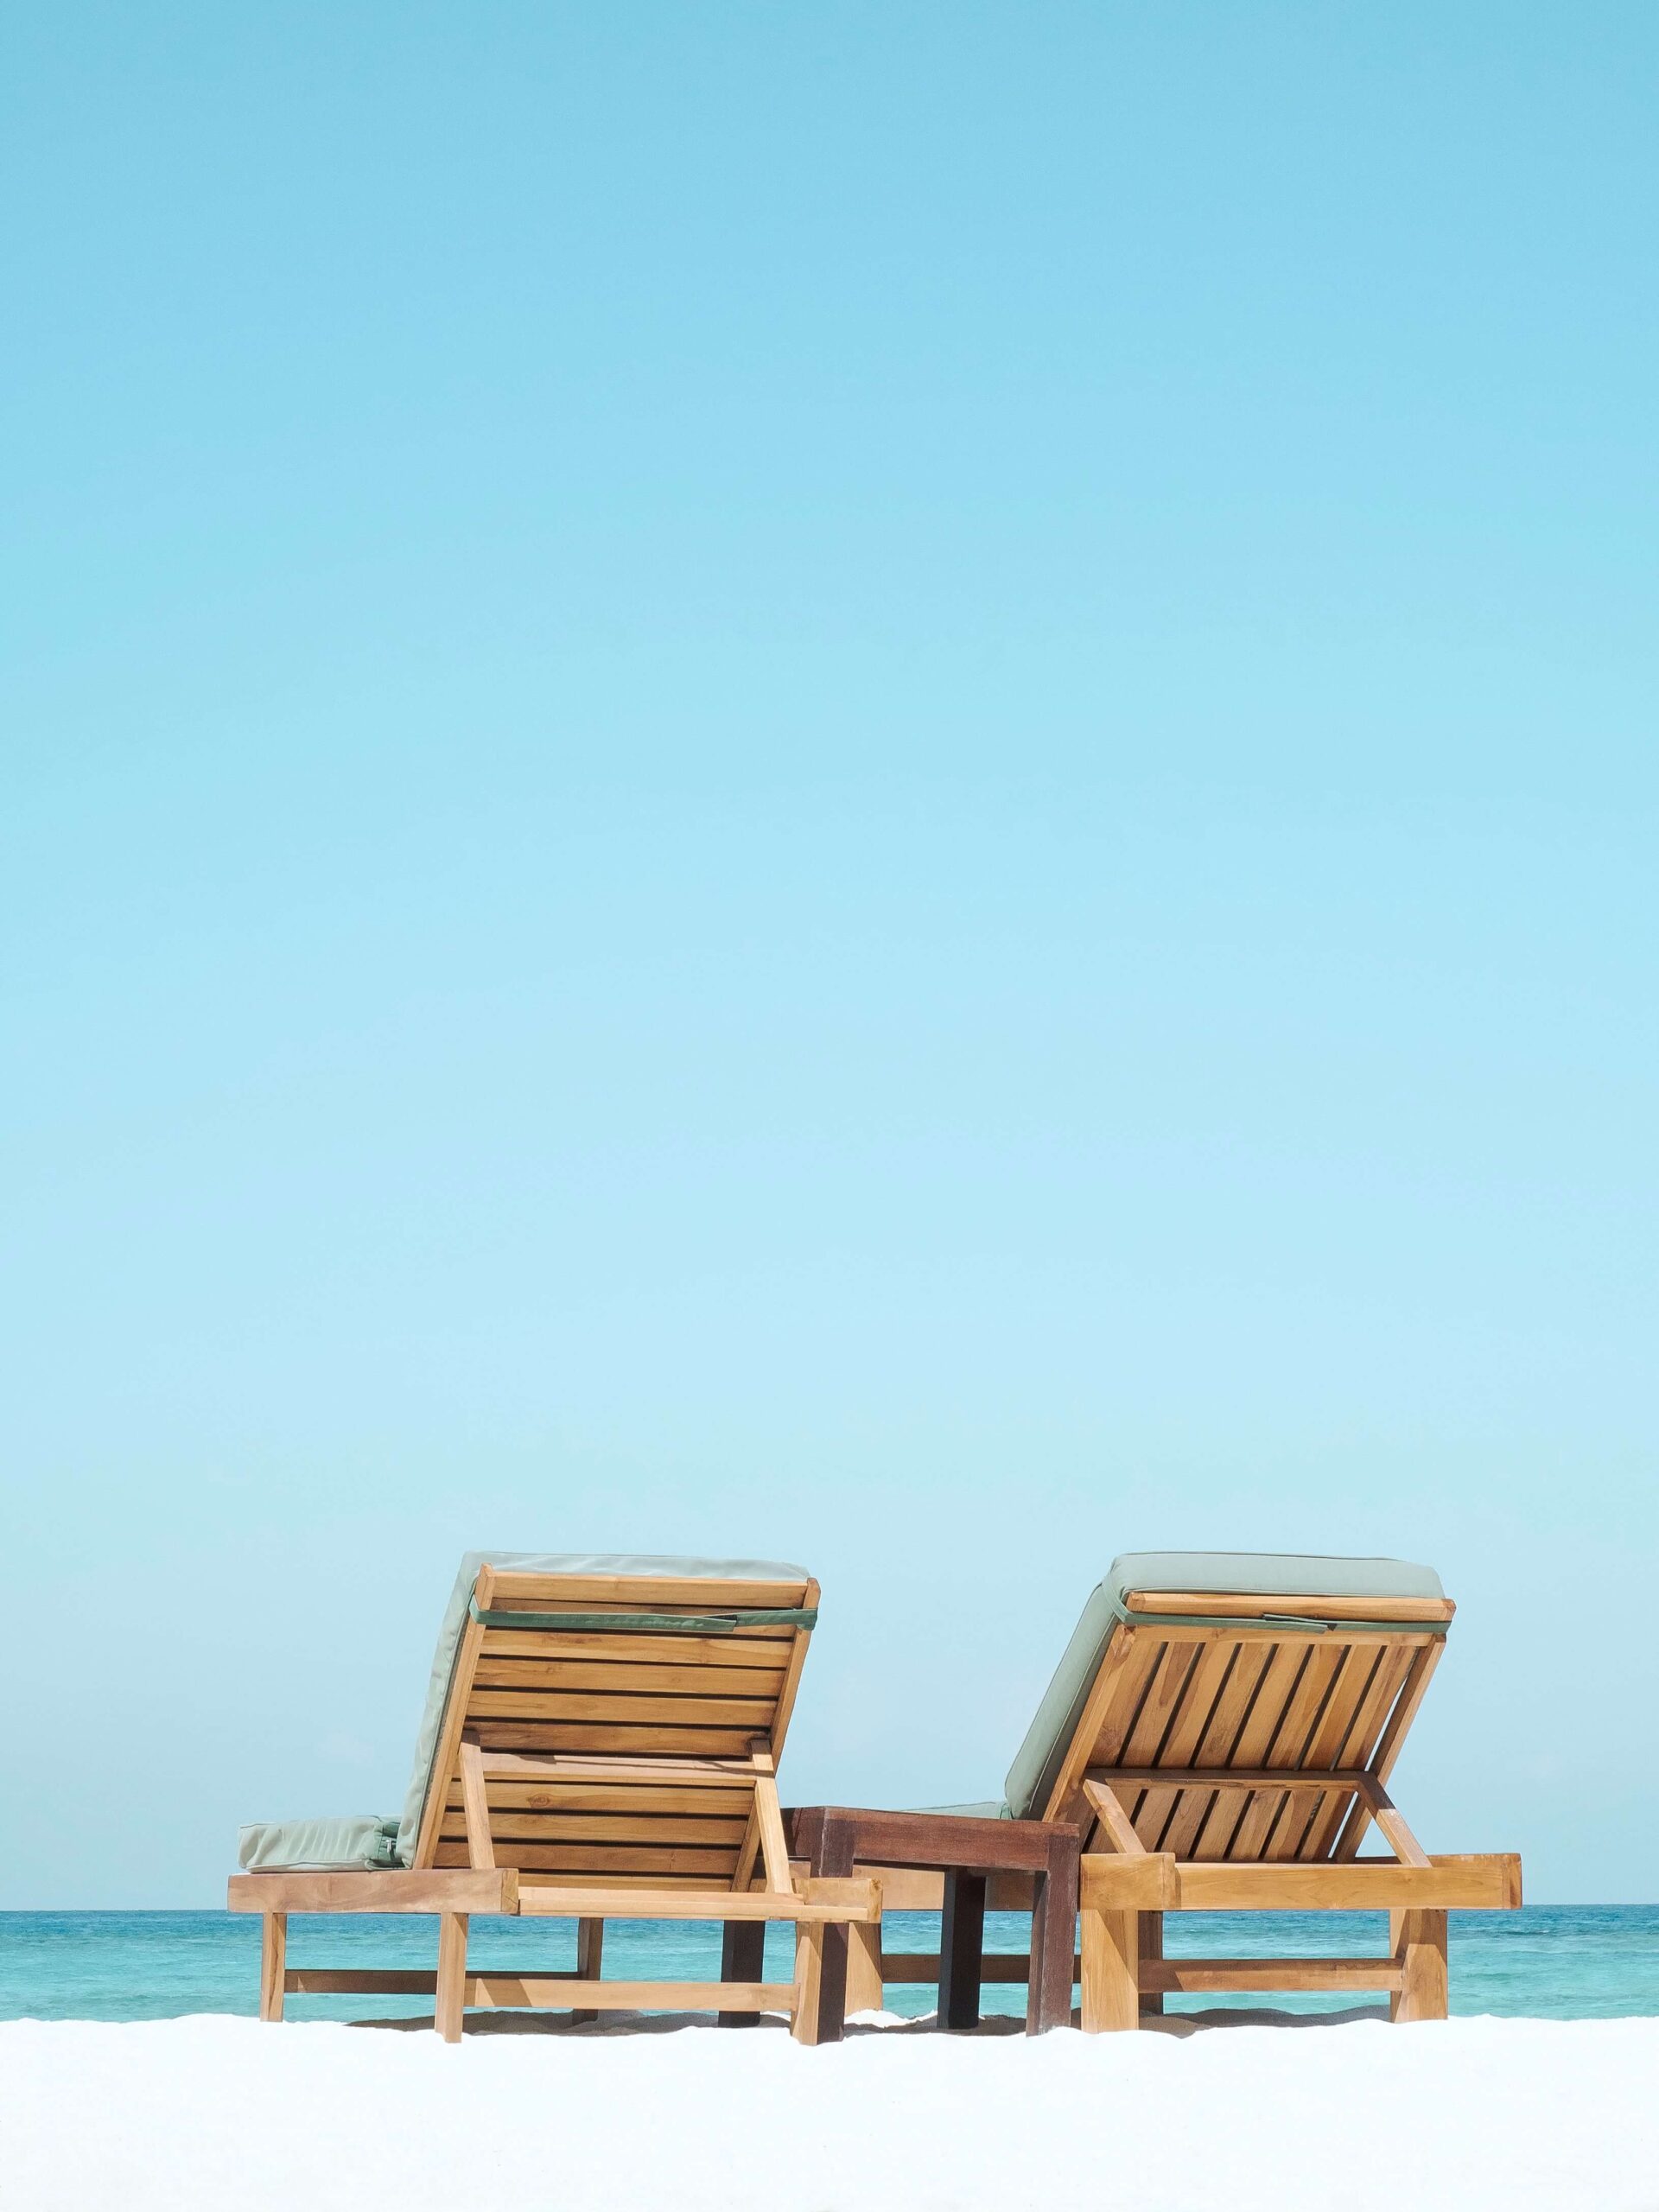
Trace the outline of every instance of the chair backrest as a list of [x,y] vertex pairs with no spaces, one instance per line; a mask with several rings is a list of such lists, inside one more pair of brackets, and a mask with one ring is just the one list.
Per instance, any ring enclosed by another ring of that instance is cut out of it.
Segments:
[[493,1864],[518,1868],[522,1884],[717,1888],[746,1885],[759,1850],[755,1790],[782,1748],[817,1607],[817,1585],[801,1569],[767,1562],[497,1556],[475,1568],[431,1751],[413,1864],[458,1867],[473,1862],[462,1775],[467,1756],[478,1755]]
[[1085,1679],[1067,1684],[1066,1726],[1039,1777],[1042,1816],[1077,1820],[1109,1847],[1086,1783],[1106,1782],[1142,1847],[1193,1861],[1312,1861],[1351,1857],[1380,1803],[1384,1828],[1394,1826],[1383,1785],[1438,1659],[1453,1608],[1431,1570],[1395,1561],[1287,1559],[1274,1555],[1139,1554],[1117,1561],[1078,1632],[1095,1654]]

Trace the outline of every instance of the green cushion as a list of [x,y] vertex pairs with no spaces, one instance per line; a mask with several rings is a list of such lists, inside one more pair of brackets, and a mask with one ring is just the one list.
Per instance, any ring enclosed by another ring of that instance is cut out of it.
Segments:
[[1121,1554],[1091,1595],[1005,1781],[1005,1801],[1011,1817],[1039,1817],[1081,1716],[1112,1630],[1129,1617],[1124,1599],[1134,1590],[1165,1590],[1300,1597],[1326,1595],[1354,1598],[1443,1597],[1439,1577],[1427,1567],[1389,1559],[1351,1559],[1300,1555],[1164,1552]]
[[336,1870],[393,1867],[397,1863],[397,1820],[380,1815],[359,1815],[244,1826],[238,1832],[238,1865],[245,1872],[284,1869]]
[[404,1866],[412,1863],[449,1683],[479,1570],[485,1566],[525,1573],[632,1575],[707,1580],[807,1581],[807,1570],[795,1565],[771,1561],[649,1555],[553,1554],[491,1551],[465,1554],[443,1616],[417,1734],[410,1780],[397,1834],[397,1859]]

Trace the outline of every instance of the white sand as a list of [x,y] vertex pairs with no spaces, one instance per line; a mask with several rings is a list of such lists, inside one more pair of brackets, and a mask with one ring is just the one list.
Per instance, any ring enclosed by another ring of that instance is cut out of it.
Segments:
[[954,2037],[869,2032],[814,2052],[772,2031],[474,2036],[449,2049],[430,2035],[200,2017],[155,2024],[16,2023],[0,2025],[0,2197],[10,2212],[117,2205],[124,2211],[449,2212],[469,2203],[557,2208],[885,2212],[885,2208],[1135,2206],[1137,2212],[1282,2212],[1308,2202],[1369,2209],[1659,2209],[1659,2019],[1579,2023],[1470,2019],[1395,2029],[1372,2022],[1305,2030],[1239,2027],[1189,2036]]

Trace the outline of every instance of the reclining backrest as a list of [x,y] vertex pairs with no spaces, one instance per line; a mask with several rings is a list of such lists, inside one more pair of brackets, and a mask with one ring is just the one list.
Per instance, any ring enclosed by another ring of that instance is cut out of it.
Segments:
[[754,1858],[745,1847],[756,1786],[752,1747],[760,1738],[780,1752],[816,1611],[818,1587],[802,1569],[782,1563],[667,1558],[494,1554],[468,1559],[445,1619],[400,1846],[408,1834],[408,1864],[464,1866],[469,1857],[460,1774],[462,1745],[565,1767],[567,1774],[491,1772],[486,1788],[494,1863],[518,1867],[526,1881],[728,1887]]
[[[1121,1556],[1093,1595],[1007,1781],[1007,1807],[1013,1815],[1093,1821],[1083,1785],[1088,1773],[1108,1774],[1143,1847],[1192,1860],[1309,1860],[1352,1856],[1372,1815],[1364,1792],[1352,1778],[1319,1786],[1274,1787],[1271,1777],[1363,1771],[1384,1781],[1435,1663],[1454,1609],[1432,1570],[1404,1561],[1243,1554],[1147,1554]],[[1162,1784],[1159,1770],[1217,1770],[1217,1784]],[[1231,1769],[1266,1778],[1228,1786],[1218,1778]]]

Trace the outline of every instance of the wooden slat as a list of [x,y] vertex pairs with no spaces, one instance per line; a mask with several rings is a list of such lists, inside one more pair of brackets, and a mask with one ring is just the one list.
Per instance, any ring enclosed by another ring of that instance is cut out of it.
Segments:
[[[1301,1760],[1305,1769],[1331,1770],[1339,1764],[1342,1750],[1364,1704],[1385,1654],[1379,1649],[1349,1647]],[[1311,1860],[1324,1858],[1320,1837],[1332,1830],[1354,1797],[1354,1785],[1343,1785],[1332,1790],[1308,1805],[1296,1856]]]
[[[1266,1763],[1271,1768],[1300,1769],[1321,1715],[1348,1656],[1350,1646],[1323,1642],[1311,1647],[1306,1667],[1286,1709]],[[1283,1797],[1280,1812],[1258,1856],[1275,1861],[1295,1858],[1307,1824],[1308,1808],[1306,1797],[1299,1794]]]
[[676,1755],[671,1753],[616,1756],[581,1753],[519,1754],[505,1750],[487,1754],[482,1763],[486,1777],[534,1780],[556,1787],[571,1783],[612,1787],[623,1791],[682,1786],[730,1790],[747,1794],[753,1789],[753,1769],[746,1740],[744,1755]]
[[1341,1750],[1364,1705],[1369,1690],[1383,1658],[1382,1651],[1366,1647],[1349,1647],[1324,1710],[1304,1752],[1303,1767],[1332,1770],[1342,1764]]
[[[467,1848],[467,1863],[480,1869],[493,1869],[496,1864],[492,1845],[490,1820],[480,1753],[476,1744],[463,1742],[459,1754],[460,1778],[463,1808],[463,1829]],[[435,1855],[438,1864],[454,1864],[441,1849]]]
[[804,1597],[806,1580],[703,1580],[683,1577],[526,1573],[495,1569],[488,1605],[480,1598],[481,1611],[585,1611],[605,1605],[639,1611],[677,1611],[695,1614],[756,1609],[799,1608]]
[[350,1994],[430,1995],[435,1993],[436,1977],[435,1971],[353,1968],[340,1969],[308,1967],[287,1970],[286,1988],[289,1993],[314,1995],[343,1993]]
[[[812,1632],[802,1628],[795,1630],[786,1666],[785,1679],[779,1693],[774,1713],[766,1729],[774,1758],[781,1758]],[[817,1580],[808,1580],[800,1600],[804,1610],[817,1610],[821,1594]]]
[[1082,1860],[1081,1891],[1104,1910],[1145,1908],[1140,1897],[1143,1866],[1169,1866],[1172,1876],[1168,1908],[1187,1910],[1508,1910],[1520,1903],[1520,1863],[1516,1854],[1433,1856],[1427,1867],[1402,1866],[1393,1860],[1315,1864],[1286,1862],[1249,1866],[1228,1862],[1175,1862],[1156,1854],[1141,1862],[1093,1853]]
[[878,1885],[864,1878],[817,1882],[812,1899],[784,1897],[763,1891],[683,1891],[663,1886],[659,1910],[649,1910],[653,1890],[598,1885],[547,1885],[525,1884],[519,1893],[519,1911],[526,1916],[657,1917],[687,1920],[849,1922],[879,1920],[882,1910]]
[[512,1914],[518,1908],[518,1880],[511,1868],[489,1872],[424,1870],[250,1872],[231,1876],[227,1886],[227,1909],[232,1911]]
[[[1166,1643],[1160,1645],[1157,1662],[1146,1694],[1122,1742],[1121,1763],[1149,1767],[1157,1764],[1165,1738],[1181,1709],[1188,1681],[1204,1654],[1201,1647],[1183,1647]],[[1125,1803],[1144,1842],[1141,1813],[1144,1789],[1125,1795]],[[1091,1759],[1089,1764],[1108,1767],[1120,1761],[1104,1756]]]
[[[531,1975],[474,1971],[465,1977],[465,2004],[476,2007],[608,2010],[709,2010],[729,2003],[751,2010],[787,2011],[791,1990],[791,1984],[687,1982],[605,1982],[569,1971],[543,1972]],[[435,1992],[436,1975],[432,1971],[304,1968],[288,1970],[285,1985],[289,1993],[432,1996]],[[607,1993],[604,1999],[594,1999],[595,1988]]]
[[771,1699],[613,1695],[556,1690],[520,1691],[474,1688],[467,1703],[467,1725],[488,1719],[512,1719],[547,1722],[590,1722],[630,1726],[663,1726],[764,1730],[774,1709]]
[[753,1732],[747,1729],[643,1726],[631,1728],[610,1723],[541,1722],[482,1717],[470,1722],[485,1749],[580,1752],[689,1754],[734,1757],[745,1753]]
[[1113,1755],[1105,1740],[1095,1747],[1098,1755],[1089,1759],[1089,1765],[1109,1766],[1119,1764],[1147,1766],[1155,1765],[1166,1734],[1180,1707],[1189,1678],[1201,1655],[1198,1648],[1180,1648],[1166,1643],[1158,1645],[1155,1669],[1138,1712],[1123,1739],[1121,1755]]
[[1183,1867],[1179,1878],[1181,1907],[1191,1910],[1387,1910],[1392,1904],[1430,1909],[1507,1909],[1514,1885],[1512,1865],[1501,1854],[1486,1860],[1435,1863],[1426,1868],[1400,1866],[1391,1862],[1313,1865],[1292,1862],[1256,1867],[1210,1866]]
[[[1374,1778],[1382,1785],[1387,1783],[1443,1650],[1444,1643],[1437,1643],[1414,1656],[1405,1681],[1391,1711],[1370,1764]],[[1357,1800],[1338,1837],[1332,1856],[1339,1860],[1353,1859],[1370,1819],[1370,1806]]]
[[[1271,1744],[1306,1659],[1305,1640],[1259,1646],[1264,1663],[1254,1695],[1226,1763],[1230,1769],[1247,1770],[1260,1764]],[[1249,1791],[1239,1787],[1217,1791],[1189,1850],[1192,1858],[1218,1859],[1232,1854],[1233,1840],[1255,1809]],[[1264,1836],[1279,1801],[1275,1796],[1264,1808],[1260,1823]]]
[[[569,1815],[531,1810],[522,1812],[494,1808],[490,1828],[496,1846],[510,1842],[566,1842],[647,1843],[669,1840],[682,1845],[734,1851],[745,1837],[745,1821],[680,1815],[643,1819],[620,1813]],[[465,1817],[447,1814],[440,1838],[445,1842],[467,1840]]]
[[[518,1812],[541,1818],[668,1816],[684,1822],[710,1819],[741,1827],[747,1804],[747,1792],[711,1789],[620,1788],[593,1784],[563,1785],[490,1779],[486,1783],[487,1799],[494,1823]],[[461,1801],[457,1785],[452,1784],[447,1798],[444,1827],[446,1834]]]
[[[1294,1632],[1281,1625],[1224,1622],[1188,1624],[1173,1621],[1147,1628],[1144,1632],[1172,1643],[1198,1644],[1213,1642],[1278,1643]],[[1394,1648],[1403,1643],[1418,1649],[1444,1643],[1441,1631],[1408,1626],[1367,1628],[1343,1624],[1319,1636],[1309,1636],[1310,1643],[1337,1640],[1345,1647]]]
[[[545,1844],[498,1838],[494,1853],[499,1864],[525,1871],[589,1872],[601,1881],[619,1872],[696,1875],[709,1880],[728,1880],[735,1865],[735,1849],[701,1849],[687,1847],[611,1845],[599,1843]],[[469,1862],[465,1843],[441,1842],[438,1847],[439,1866],[462,1866]]]
[[[1335,1764],[1345,1770],[1363,1769],[1371,1757],[1382,1729],[1414,1662],[1412,1649],[1397,1646],[1381,1652],[1374,1672],[1337,1754]],[[1331,1858],[1337,1836],[1356,1804],[1351,1796],[1328,1798],[1310,1827],[1302,1854],[1311,1859]]]
[[[1274,1646],[1256,1643],[1236,1643],[1232,1665],[1192,1759],[1195,1769],[1202,1770],[1227,1768],[1272,1656]],[[1165,1828],[1161,1845],[1179,1857],[1190,1856],[1213,1810],[1217,1792],[1209,1786],[1186,1786]]]
[[[1192,1765],[1240,1652],[1236,1644],[1219,1642],[1201,1648],[1188,1676],[1179,1707],[1153,1764],[1158,1768],[1186,1768]],[[1149,1849],[1166,1848],[1166,1833],[1190,1793],[1177,1787],[1149,1786],[1136,1816],[1136,1828]]]
[[1081,1783],[1084,1772],[1090,1765],[1113,1765],[1132,1720],[1159,1662],[1160,1647],[1128,1628],[1114,1628],[1077,1726],[1049,1793],[1046,1804],[1033,1808],[1047,1820],[1071,1820],[1082,1802]]
[[[473,1972],[465,1977],[465,2004],[475,2007],[600,2010],[710,2010],[728,2004],[753,2010],[788,2011],[791,1984],[603,1981],[569,1972],[544,1972],[532,1975]],[[419,1971],[307,1968],[289,1971],[286,1979],[289,1993],[303,1994],[433,1995],[437,1975]]]
[[783,1672],[712,1663],[679,1664],[609,1663],[588,1658],[574,1659],[554,1656],[494,1656],[486,1646],[475,1669],[474,1681],[478,1688],[652,1697],[738,1697],[762,1702],[769,1715],[783,1679]]
[[[603,1877],[607,1894],[626,1890],[637,1900],[649,1893],[685,1892],[705,1897],[711,1890],[709,1877],[616,1873]],[[539,1895],[577,1896],[590,1893],[597,1878],[587,1872],[525,1870],[519,1875],[521,1900],[533,1891]],[[588,1913],[587,1905],[523,1904],[520,1910],[578,1918]],[[638,1917],[662,1916],[642,1906],[632,1916]],[[731,1885],[717,1884],[722,1896]]]
[[[414,1855],[416,1870],[432,1865],[446,1783],[455,1772],[467,1702],[484,1631],[479,1622],[468,1619],[460,1641],[433,1759]],[[476,1587],[487,1589],[488,1568],[480,1568]]]
[[484,1633],[483,1654],[491,1660],[550,1658],[607,1665],[739,1666],[783,1679],[796,1631],[785,1628],[744,1631],[741,1639],[734,1635],[631,1634],[624,1631],[512,1630],[489,1628]]
[[469,1977],[467,2003],[479,2006],[570,2008],[580,2012],[736,2010],[787,2013],[792,2005],[792,1985],[760,1982],[671,1981],[628,1981],[575,1978],[487,1974]]
[[1354,1956],[1319,1958],[1294,1957],[1205,1960],[1173,1959],[1141,1960],[1140,1987],[1152,1993],[1212,1993],[1248,1991],[1281,1992],[1318,1992],[1353,1989],[1395,1990],[1401,1986],[1401,1971],[1389,1958]]
[[[1267,1767],[1239,1768],[1216,1770],[1243,1787],[1264,1787],[1297,1791],[1306,1798],[1319,1795],[1332,1787],[1358,1788],[1370,1778],[1361,1770],[1279,1770]],[[1185,1768],[1120,1768],[1101,1777],[1121,1789],[1159,1783],[1172,1786],[1206,1787],[1215,1778],[1209,1770],[1194,1766]]]
[[1284,1622],[1293,1634],[1295,1620],[1320,1620],[1443,1624],[1451,1621],[1456,1609],[1450,1599],[1402,1597],[1369,1598],[1325,1594],[1297,1598],[1281,1594],[1139,1591],[1128,1592],[1124,1602],[1130,1611],[1236,1618],[1264,1617]]

